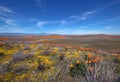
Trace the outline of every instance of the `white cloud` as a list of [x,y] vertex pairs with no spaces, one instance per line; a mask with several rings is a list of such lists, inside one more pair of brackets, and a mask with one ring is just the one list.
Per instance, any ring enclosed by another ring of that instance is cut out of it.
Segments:
[[14,13],[12,10],[6,7],[2,6],[0,6],[0,12],[10,13]]
[[6,7],[2,6],[0,6],[0,15],[3,16],[8,16],[9,14],[13,14],[14,12],[14,11]]
[[36,25],[34,25],[40,28],[41,28],[45,25],[52,24],[57,24],[58,26],[61,25],[59,26],[63,25],[62,26],[68,23],[69,23],[69,22],[63,19],[64,20],[57,20],[45,21],[38,21],[40,20],[33,18],[35,19],[31,19],[32,22],[36,22]]
[[0,20],[1,20],[8,25],[10,25],[15,26],[16,24],[16,20],[10,18],[11,13],[12,14],[15,14],[14,11],[4,6],[0,6]]
[[103,7],[90,11],[82,13],[84,14],[71,16],[69,18],[75,19],[78,20],[85,20],[92,16],[98,12],[104,9],[109,7],[110,6],[120,3],[120,1],[119,0],[115,0],[115,1],[110,2],[102,6]]
[[88,18],[95,13],[97,12],[95,11],[88,11],[90,12],[86,12],[81,15],[79,19],[82,20],[84,20]]
[[23,33],[26,32],[22,29],[21,28],[21,27],[14,26],[10,27],[9,25],[5,25],[1,26],[3,28],[0,28],[0,32],[3,33]]
[[96,13],[96,11],[89,11],[87,12],[86,12],[79,16],[70,16],[70,18],[80,20],[85,20],[92,16],[92,15]]
[[18,24],[16,22],[17,20],[7,18],[3,17],[0,17],[1,20],[7,25],[12,26],[16,26]]
[[9,16],[4,13],[0,11],[0,15],[3,16],[8,17],[6,16]]
[[12,19],[8,19],[4,22],[6,22],[6,24],[14,26],[16,25],[16,21]]
[[48,24],[53,23],[52,21],[51,21],[41,21],[37,22],[36,26],[40,28],[44,27],[42,26]]
[[104,5],[104,7],[107,7],[113,5],[120,3],[120,0],[114,0]]

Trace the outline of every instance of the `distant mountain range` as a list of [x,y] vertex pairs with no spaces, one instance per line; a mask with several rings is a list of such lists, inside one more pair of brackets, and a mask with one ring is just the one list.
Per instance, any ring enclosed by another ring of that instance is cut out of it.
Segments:
[[44,33],[0,33],[0,36],[39,36],[48,35],[50,34]]
[[[88,36],[110,36],[107,34],[92,34],[78,35],[70,35],[72,34],[68,35],[59,34],[55,34],[41,33],[0,33],[0,36],[48,36],[46,35],[50,36],[49,35],[55,36],[59,35],[64,36],[85,36],[83,37]],[[120,35],[114,35],[116,36],[120,36]],[[113,34],[112,36],[114,36]]]

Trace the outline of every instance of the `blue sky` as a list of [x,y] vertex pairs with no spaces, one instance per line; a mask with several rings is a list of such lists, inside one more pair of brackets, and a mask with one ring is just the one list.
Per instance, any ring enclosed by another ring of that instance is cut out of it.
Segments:
[[0,0],[0,33],[42,33],[61,34],[77,34],[75,35],[84,34],[120,34],[120,0]]

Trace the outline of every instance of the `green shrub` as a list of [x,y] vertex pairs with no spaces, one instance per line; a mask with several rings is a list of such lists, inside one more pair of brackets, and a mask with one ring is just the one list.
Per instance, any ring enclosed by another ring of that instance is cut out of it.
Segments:
[[[87,72],[87,67],[85,63],[83,62],[79,62],[78,61],[74,62],[74,63],[70,65],[70,76],[75,77],[85,77],[85,76]],[[72,67],[72,65],[73,65],[73,66]]]

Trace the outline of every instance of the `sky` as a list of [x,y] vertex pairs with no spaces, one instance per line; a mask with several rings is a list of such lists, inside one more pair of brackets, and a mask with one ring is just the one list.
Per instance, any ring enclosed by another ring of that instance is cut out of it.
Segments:
[[103,34],[120,35],[120,0],[0,0],[0,33],[40,33],[59,34],[81,35],[86,34]]

